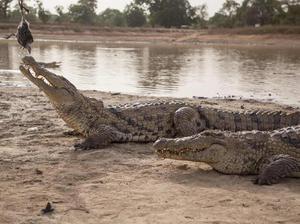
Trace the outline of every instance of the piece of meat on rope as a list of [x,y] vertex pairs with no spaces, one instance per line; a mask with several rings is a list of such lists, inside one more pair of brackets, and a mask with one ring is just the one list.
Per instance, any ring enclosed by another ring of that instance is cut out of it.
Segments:
[[18,1],[20,8],[22,17],[21,21],[18,26],[17,31],[15,34],[13,33],[5,37],[7,39],[8,39],[13,36],[15,36],[16,37],[18,42],[23,48],[27,49],[30,54],[31,52],[31,45],[33,42],[33,37],[30,30],[29,26],[29,22],[24,18],[24,11],[29,14],[29,10],[24,6],[23,0],[19,0],[19,3]]

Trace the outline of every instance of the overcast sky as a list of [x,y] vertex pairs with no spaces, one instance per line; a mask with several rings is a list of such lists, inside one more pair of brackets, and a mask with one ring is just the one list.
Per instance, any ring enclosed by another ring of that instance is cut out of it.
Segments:
[[[123,10],[126,5],[131,2],[133,1],[131,0],[98,0],[98,12],[105,10],[107,8],[113,8],[121,10]],[[195,6],[205,3],[207,4],[208,8],[209,15],[211,16],[217,11],[221,8],[222,5],[225,0],[189,0],[192,5]],[[70,4],[78,2],[78,0],[41,0],[43,3],[45,8],[51,11],[51,12],[55,12],[55,6],[57,5],[61,5],[67,8]],[[25,0],[25,2],[30,2],[27,0]],[[35,0],[31,0],[32,3]]]

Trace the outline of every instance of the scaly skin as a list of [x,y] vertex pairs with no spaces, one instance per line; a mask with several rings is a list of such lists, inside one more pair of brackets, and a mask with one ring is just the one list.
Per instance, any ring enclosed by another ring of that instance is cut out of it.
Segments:
[[255,182],[260,185],[277,183],[280,178],[292,175],[296,175],[296,172],[300,172],[300,126],[294,126],[269,132],[267,131],[248,131],[236,132],[213,130],[208,130],[196,135],[182,138],[172,139],[163,138],[158,140],[154,143],[154,147],[157,153],[160,157],[179,160],[184,160],[200,162],[204,162],[210,165],[217,171],[226,174],[231,174],[248,175],[259,174]]
[[189,136],[200,132],[206,129],[215,129],[236,131],[257,129],[260,130],[271,130],[282,127],[293,125],[300,124],[300,112],[288,114],[280,112],[251,111],[244,113],[236,113],[208,108],[177,101],[165,101],[129,104],[117,106],[104,107],[102,101],[87,97],[83,95],[77,90],[75,86],[62,76],[58,76],[44,68],[31,57],[24,57],[23,60],[24,65],[20,65],[21,72],[33,83],[46,94],[62,119],[66,122],[66,124],[87,138],[82,144],[75,145],[76,148],[87,149],[105,147],[111,143],[134,142],[153,142],[160,137],[167,137],[172,138],[178,136]]

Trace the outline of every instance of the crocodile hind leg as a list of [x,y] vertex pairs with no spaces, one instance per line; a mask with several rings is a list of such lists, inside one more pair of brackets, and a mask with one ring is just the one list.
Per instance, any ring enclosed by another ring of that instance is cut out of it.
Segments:
[[263,185],[269,185],[274,184],[279,182],[282,178],[294,175],[295,173],[300,172],[300,165],[299,161],[295,158],[291,156],[287,155],[284,155],[280,154],[282,155],[276,155],[269,158],[261,164],[261,167],[259,171],[259,175],[258,176],[254,182],[254,184]]
[[110,126],[103,125],[103,126],[98,127],[97,130],[86,139],[81,143],[75,144],[74,147],[76,150],[80,149],[82,150],[99,149],[107,147],[109,145],[114,142],[117,143],[125,142],[131,139],[129,134],[122,133],[115,128]]
[[70,130],[72,131],[67,131],[63,132],[63,135],[68,136],[80,136],[81,135],[78,131],[74,130]]
[[200,116],[199,112],[194,109],[190,107],[183,107],[178,109],[175,113],[174,118],[174,123],[178,138],[179,137],[184,137],[193,135],[198,133],[202,131],[206,128],[206,124],[205,120],[201,119]]

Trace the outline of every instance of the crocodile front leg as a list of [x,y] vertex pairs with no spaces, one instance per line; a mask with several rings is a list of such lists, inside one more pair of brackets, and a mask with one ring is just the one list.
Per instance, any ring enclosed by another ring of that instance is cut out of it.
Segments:
[[81,143],[75,144],[74,146],[75,150],[81,149],[82,150],[99,149],[104,148],[111,144],[112,143],[120,143],[128,141],[132,138],[130,134],[126,134],[117,130],[116,128],[109,126],[103,125],[99,127],[98,127],[96,132],[94,132],[85,140]]
[[174,124],[176,129],[177,135],[177,137],[185,137],[194,135],[202,131],[206,128],[206,124],[205,120],[201,119],[200,116],[199,112],[194,109],[190,107],[183,107],[178,109],[175,113],[174,118]]
[[293,173],[300,172],[300,162],[295,158],[291,156],[287,155],[281,155],[283,154],[279,155],[276,155],[269,158],[261,164],[261,168],[260,168],[258,177],[254,180],[254,184],[263,185],[269,185],[278,183],[281,179],[293,175]]
[[72,131],[67,131],[63,132],[63,135],[68,136],[80,136],[81,134],[81,133],[75,130],[70,130]]

